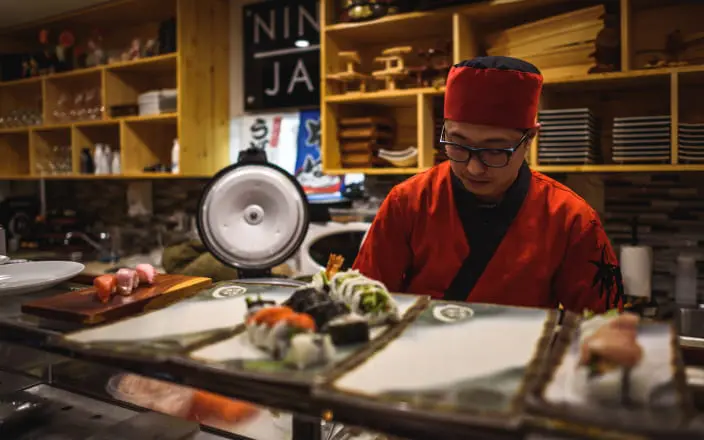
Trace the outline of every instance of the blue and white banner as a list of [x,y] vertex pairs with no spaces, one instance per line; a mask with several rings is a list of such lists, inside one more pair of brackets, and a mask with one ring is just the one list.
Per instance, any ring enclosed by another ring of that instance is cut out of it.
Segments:
[[299,112],[253,114],[242,117],[233,124],[230,159],[232,163],[236,162],[240,150],[253,146],[264,149],[269,161],[295,176],[311,200],[331,199],[340,198],[346,182],[350,183],[363,181],[363,175],[331,176],[322,172],[320,111],[316,109]]
[[321,135],[320,110],[308,110],[300,113],[297,141],[297,155],[295,171],[294,175],[299,182],[310,199],[326,199],[340,197],[344,182],[341,176],[326,175],[322,171],[322,160],[320,147]]

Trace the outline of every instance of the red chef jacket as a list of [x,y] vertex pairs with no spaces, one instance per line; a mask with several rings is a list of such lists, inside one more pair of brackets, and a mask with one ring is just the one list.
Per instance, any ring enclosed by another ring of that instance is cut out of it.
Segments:
[[580,313],[586,309],[599,313],[621,304],[623,287],[616,257],[596,212],[580,197],[567,187],[523,165],[516,180],[497,206],[485,206],[463,187],[446,162],[411,178],[393,188],[379,210],[353,266],[367,276],[383,282],[390,291],[430,295],[437,299],[456,300],[532,307],[555,308],[561,303],[566,309]]

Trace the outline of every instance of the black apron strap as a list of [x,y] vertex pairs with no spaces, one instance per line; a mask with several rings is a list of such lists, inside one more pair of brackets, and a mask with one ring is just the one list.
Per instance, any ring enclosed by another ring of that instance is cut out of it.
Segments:
[[528,165],[524,163],[514,184],[510,187],[501,203],[494,207],[482,207],[471,194],[466,191],[459,180],[453,174],[453,195],[464,230],[470,251],[445,293],[444,299],[451,301],[465,301],[468,297],[488,265],[517,215],[524,201],[529,189],[532,175]]

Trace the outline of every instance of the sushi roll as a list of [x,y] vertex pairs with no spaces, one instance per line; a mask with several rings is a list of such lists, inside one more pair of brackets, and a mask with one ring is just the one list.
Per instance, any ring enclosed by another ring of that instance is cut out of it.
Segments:
[[335,346],[342,346],[368,342],[370,339],[370,331],[368,322],[361,316],[354,314],[348,314],[336,318],[330,321],[326,326],[326,330]]
[[322,302],[329,301],[329,295],[313,287],[304,287],[296,290],[284,303],[284,305],[289,307],[299,313],[307,313],[306,311],[310,308]]
[[317,327],[322,329],[332,320],[340,316],[346,315],[350,313],[350,308],[345,303],[338,301],[333,301],[328,298],[328,299],[304,310],[305,313],[311,316],[315,321]]
[[96,296],[99,301],[104,304],[110,301],[111,297],[116,293],[117,287],[117,280],[116,276],[111,274],[107,274],[94,278],[93,285],[96,290]]
[[119,269],[116,275],[117,281],[117,293],[123,296],[128,296],[132,294],[134,290],[138,287],[139,283],[139,279],[138,275],[136,271],[132,269],[123,268]]
[[147,285],[153,285],[156,275],[156,270],[152,265],[148,264],[138,264],[135,269],[137,273],[138,277],[140,283]]
[[335,349],[330,336],[325,334],[305,333],[299,333],[292,338],[290,342],[290,346],[284,358],[285,363],[300,370],[310,367],[325,364],[331,361],[335,355]]
[[362,316],[369,321],[370,326],[382,325],[388,322],[398,322],[401,317],[396,303],[384,285],[378,281],[372,280],[362,275],[358,271],[352,270],[344,272],[338,272],[330,281],[331,297],[347,304],[352,312]]
[[275,324],[286,316],[296,313],[288,307],[267,307],[259,310],[247,318],[246,323],[247,332],[251,343],[256,346],[264,348],[266,345],[267,338]]
[[247,307],[247,317],[248,317],[255,313],[263,308],[276,306],[276,302],[272,300],[263,300],[260,294],[254,299],[247,297],[245,300]]
[[313,333],[317,330],[315,324],[310,315],[294,313],[285,316],[272,327],[266,338],[263,348],[268,352],[276,359],[280,359],[284,357],[290,346],[291,339],[296,335],[302,333]]
[[344,257],[332,253],[329,257],[326,269],[319,272],[313,276],[311,286],[315,289],[321,292],[329,293],[330,289],[330,281],[340,270],[344,262]]

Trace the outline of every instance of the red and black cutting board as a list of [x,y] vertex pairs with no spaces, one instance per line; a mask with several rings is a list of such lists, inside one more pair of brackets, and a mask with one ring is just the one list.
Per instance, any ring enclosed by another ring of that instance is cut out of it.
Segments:
[[29,314],[55,320],[69,321],[89,325],[100,324],[135,315],[144,312],[164,307],[177,301],[194,295],[212,284],[212,280],[209,278],[180,275],[158,274],[153,285],[138,287],[131,296],[124,297],[116,294],[106,305],[102,303],[97,299],[95,287],[91,287],[40,299],[23,304],[21,309],[23,313]]

